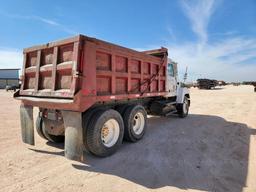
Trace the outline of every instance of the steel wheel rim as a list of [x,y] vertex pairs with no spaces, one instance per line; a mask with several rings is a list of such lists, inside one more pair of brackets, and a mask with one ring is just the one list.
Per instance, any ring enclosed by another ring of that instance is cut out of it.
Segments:
[[120,132],[120,130],[119,123],[114,119],[109,119],[109,120],[105,122],[101,130],[101,138],[103,145],[107,147],[111,147],[115,145],[118,140]]
[[145,120],[144,116],[141,112],[137,112],[139,113],[136,113],[133,119],[133,127],[132,127],[135,134],[139,135],[140,134],[141,134],[144,128],[145,124]]

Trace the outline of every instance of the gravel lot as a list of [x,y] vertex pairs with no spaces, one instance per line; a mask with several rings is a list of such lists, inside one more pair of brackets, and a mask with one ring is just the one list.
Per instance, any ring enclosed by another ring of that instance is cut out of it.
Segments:
[[213,90],[199,90],[191,87],[191,103],[190,114],[186,119],[181,119],[175,116],[165,117],[149,117],[147,134],[142,140],[134,144],[125,142],[118,152],[109,158],[97,158],[87,154],[85,163],[67,160],[64,156],[63,145],[58,145],[47,142],[36,135],[36,146],[25,145],[21,141],[19,118],[19,101],[13,100],[11,92],[0,91],[0,166],[0,191],[34,191],[84,191],[119,191],[213,191],[227,191],[236,192],[245,191],[256,192],[256,94],[251,86],[226,86],[226,87]]

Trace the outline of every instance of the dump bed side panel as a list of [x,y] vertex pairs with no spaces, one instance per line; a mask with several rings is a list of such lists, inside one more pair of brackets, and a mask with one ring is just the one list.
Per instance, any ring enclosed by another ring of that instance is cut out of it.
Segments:
[[49,97],[72,98],[77,90],[77,77],[78,71],[77,67],[80,59],[79,54],[81,41],[80,36],[44,45],[30,48],[24,50],[24,60],[23,69],[22,84],[20,94],[24,96]]
[[[117,99],[133,98],[153,96],[164,95],[165,93],[166,69],[167,55],[161,57],[157,57],[149,55],[102,41],[94,39],[90,41],[91,45],[90,49],[86,46],[88,50],[92,53],[88,55],[90,57],[93,55],[95,57],[93,62],[95,66],[93,70],[89,68],[84,69],[92,71],[86,75],[86,79],[94,79],[92,86],[90,91],[84,89],[84,93],[90,95],[95,95],[98,101],[119,100]],[[87,56],[85,62],[88,62]],[[84,45],[88,45],[87,41]]]

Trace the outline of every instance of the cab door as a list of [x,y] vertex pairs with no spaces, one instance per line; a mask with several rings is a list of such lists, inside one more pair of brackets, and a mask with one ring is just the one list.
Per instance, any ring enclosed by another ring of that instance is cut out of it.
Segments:
[[166,85],[167,97],[176,96],[177,85],[177,81],[175,71],[175,65],[174,67],[175,63],[173,61],[172,63],[170,59],[168,59],[167,67],[166,68],[167,80]]

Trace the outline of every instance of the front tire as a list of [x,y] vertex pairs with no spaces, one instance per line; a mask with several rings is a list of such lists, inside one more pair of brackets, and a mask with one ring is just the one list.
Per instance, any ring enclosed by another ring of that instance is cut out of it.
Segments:
[[182,104],[177,104],[177,108],[178,116],[181,118],[183,118],[187,116],[188,115],[189,107],[189,101],[187,97],[185,95],[184,100]]
[[139,105],[133,105],[129,107],[128,107],[125,112],[123,116],[125,129],[124,136],[125,140],[132,142],[135,142],[139,140],[144,136],[147,126],[147,114],[143,106]]
[[123,120],[120,114],[116,111],[112,109],[107,109],[109,110],[105,110],[97,111],[97,113],[94,113],[90,120],[88,128],[86,134],[87,146],[90,152],[97,156],[102,157],[110,156],[111,155],[115,152],[116,152],[122,143],[124,132],[124,127]]

